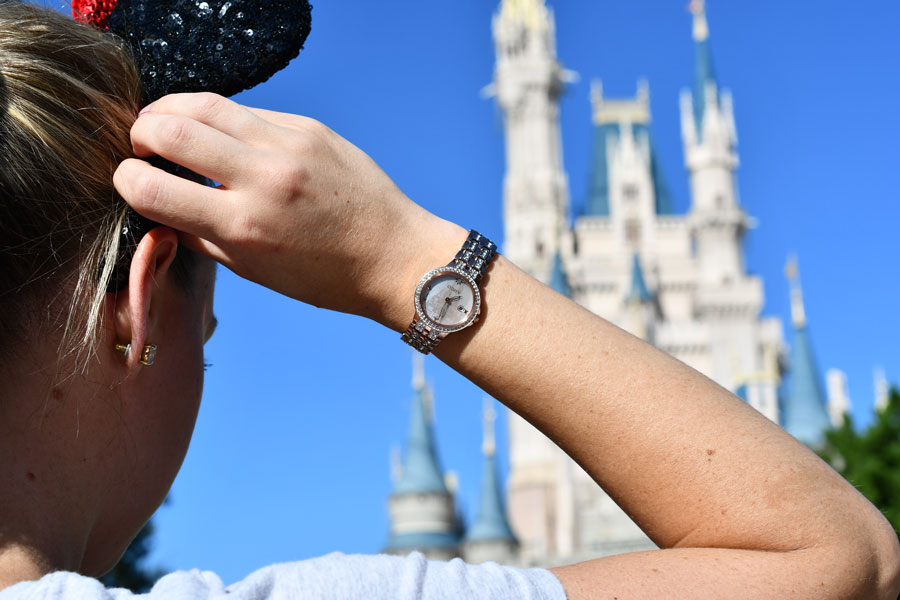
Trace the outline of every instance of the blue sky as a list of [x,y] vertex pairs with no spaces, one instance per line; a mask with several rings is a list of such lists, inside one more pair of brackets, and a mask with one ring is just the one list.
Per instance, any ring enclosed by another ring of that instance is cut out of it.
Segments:
[[[872,412],[872,367],[883,364],[892,382],[900,378],[900,319],[897,315],[900,136],[900,37],[900,4],[886,0],[855,2],[708,1],[714,62],[722,85],[733,90],[741,160],[739,183],[742,206],[760,223],[746,241],[747,266],[765,281],[767,313],[789,322],[788,289],[782,270],[788,253],[798,254],[812,338],[822,371],[835,366],[847,371],[855,416],[864,423]],[[166,506],[157,515],[158,532],[152,561],[168,569],[214,569],[230,582],[267,563],[306,558],[333,551],[377,552],[386,538],[390,447],[403,441],[410,399],[411,355],[397,335],[359,318],[311,309],[222,271],[215,304],[220,326],[206,350],[210,369],[194,442]],[[368,152],[411,198],[443,217],[502,240],[501,190],[504,162],[501,115],[493,102],[478,94],[491,80],[494,58],[489,22],[499,0],[447,2],[332,0],[315,3],[312,34],[301,57],[271,81],[236,98],[245,104],[315,116]],[[631,0],[626,2],[555,0],[559,56],[566,67],[580,73],[580,81],[570,86],[561,104],[565,162],[575,210],[585,202],[591,134],[588,82],[601,77],[607,96],[633,95],[640,76],[650,81],[655,142],[679,211],[687,209],[688,193],[680,137],[677,93],[692,82],[693,54],[686,0]],[[438,447],[445,467],[459,472],[462,508],[471,520],[480,480],[481,391],[430,357],[426,373],[435,386]]]

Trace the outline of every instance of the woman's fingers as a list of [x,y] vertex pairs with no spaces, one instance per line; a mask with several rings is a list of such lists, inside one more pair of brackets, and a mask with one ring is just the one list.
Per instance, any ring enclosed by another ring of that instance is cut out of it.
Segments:
[[251,107],[245,107],[247,111],[263,122],[272,125],[284,127],[295,127],[302,122],[313,122],[313,119],[306,117]]
[[189,233],[179,232],[179,241],[186,247],[191,250],[200,254],[205,255],[233,270],[236,270],[233,259],[217,245],[198,236]]
[[146,113],[138,118],[131,130],[132,144],[136,155],[140,157],[160,156],[204,176],[232,187],[244,180],[247,165],[254,150],[242,142],[214,128],[184,116],[150,113]]
[[224,97],[211,93],[181,93],[166,96],[156,101],[144,109],[143,114],[165,114],[185,117],[206,125],[234,138],[252,144],[268,137],[270,124],[244,107]]
[[138,159],[128,159],[120,164],[112,179],[118,192],[129,205],[142,215],[150,219],[188,233],[194,234],[215,242],[221,239],[222,225],[233,221],[228,191],[208,187],[168,173]]

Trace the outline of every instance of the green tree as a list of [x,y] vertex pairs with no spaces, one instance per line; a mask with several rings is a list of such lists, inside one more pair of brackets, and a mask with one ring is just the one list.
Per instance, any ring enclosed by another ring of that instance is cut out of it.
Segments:
[[895,387],[890,390],[887,406],[876,413],[875,419],[864,431],[856,432],[851,415],[847,415],[842,426],[827,433],[825,445],[819,455],[852,484],[883,513],[896,531],[900,528],[900,391]]
[[158,578],[166,572],[157,568],[149,568],[144,564],[147,556],[151,549],[154,530],[152,519],[141,530],[132,542],[117,565],[108,573],[101,578],[102,583],[108,587],[126,588],[136,593],[148,592]]

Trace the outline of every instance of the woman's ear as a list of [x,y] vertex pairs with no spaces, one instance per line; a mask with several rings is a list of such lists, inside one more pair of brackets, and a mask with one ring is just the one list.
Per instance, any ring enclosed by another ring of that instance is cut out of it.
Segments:
[[131,350],[126,357],[126,363],[130,369],[137,364],[144,346],[152,336],[160,304],[168,281],[165,277],[176,255],[178,246],[178,237],[173,229],[163,226],[157,226],[143,236],[134,253],[130,267],[128,285],[125,293],[120,292],[116,297],[115,316],[115,326],[117,339],[120,343],[130,344]]

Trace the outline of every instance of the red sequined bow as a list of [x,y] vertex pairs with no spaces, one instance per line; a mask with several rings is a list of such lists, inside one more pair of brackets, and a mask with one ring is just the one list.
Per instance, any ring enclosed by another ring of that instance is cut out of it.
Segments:
[[77,21],[90,24],[97,28],[104,29],[108,29],[108,19],[110,14],[116,6],[117,0],[72,0],[71,4],[73,17]]

